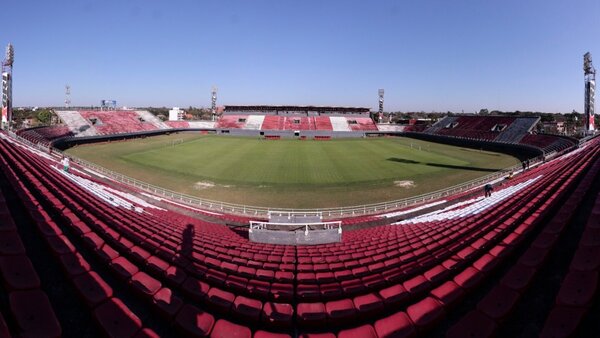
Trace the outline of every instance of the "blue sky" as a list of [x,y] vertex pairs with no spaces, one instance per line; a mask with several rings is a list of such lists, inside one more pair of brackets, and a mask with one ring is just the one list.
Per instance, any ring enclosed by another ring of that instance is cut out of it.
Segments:
[[583,86],[582,55],[589,50],[600,69],[600,1],[515,0],[327,1],[278,1],[88,0],[1,0],[0,46],[12,42],[15,47],[14,83],[14,105],[63,105],[65,84],[71,84],[73,105],[98,105],[101,99],[114,99],[125,106],[210,106],[210,86],[219,86],[218,104],[273,104],[365,106],[377,109],[377,88],[385,88],[385,110],[473,112],[482,108],[505,110],[530,110],[556,112],[583,111]]

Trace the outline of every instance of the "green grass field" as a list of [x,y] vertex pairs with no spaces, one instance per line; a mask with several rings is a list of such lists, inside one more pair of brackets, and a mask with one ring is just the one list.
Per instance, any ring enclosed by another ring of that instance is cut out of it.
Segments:
[[126,175],[169,189],[204,198],[260,206],[304,208],[346,206],[385,201],[418,195],[450,186],[476,178],[518,163],[517,159],[507,155],[439,144],[406,138],[344,139],[324,141],[286,139],[271,141],[262,139],[180,133],[172,135],[118,142],[85,145],[69,149],[67,153],[93,162]]

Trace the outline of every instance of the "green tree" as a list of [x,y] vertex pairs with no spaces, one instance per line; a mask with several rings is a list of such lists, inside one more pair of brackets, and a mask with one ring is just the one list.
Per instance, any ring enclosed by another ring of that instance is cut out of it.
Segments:
[[49,123],[51,118],[51,114],[50,111],[46,110],[41,110],[37,113],[37,117],[38,121],[42,124],[47,124]]

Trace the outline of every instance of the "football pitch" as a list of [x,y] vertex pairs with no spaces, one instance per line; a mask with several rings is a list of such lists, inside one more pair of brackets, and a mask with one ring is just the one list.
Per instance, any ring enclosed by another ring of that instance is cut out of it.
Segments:
[[90,161],[112,170],[161,187],[202,198],[249,205],[288,208],[316,208],[348,206],[393,200],[417,195],[441,189],[483,176],[518,163],[517,159],[509,155],[434,143],[401,137],[362,139],[338,139],[323,141],[289,139],[269,140],[255,138],[207,135],[189,132],[134,140],[84,145],[69,149],[67,153]]

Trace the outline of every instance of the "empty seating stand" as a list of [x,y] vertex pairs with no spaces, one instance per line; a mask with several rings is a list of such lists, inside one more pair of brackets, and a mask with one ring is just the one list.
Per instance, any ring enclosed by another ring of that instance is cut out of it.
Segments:
[[73,134],[67,126],[53,126],[51,127],[46,127],[25,129],[17,131],[18,135],[34,143],[39,143],[43,145],[49,145],[53,141],[60,138],[66,137],[73,136]]
[[464,116],[452,117],[448,116],[424,131],[426,133],[468,139],[507,143],[527,145],[539,148],[547,154],[553,152],[560,152],[574,146],[575,144],[574,140],[566,137],[554,135],[530,134],[531,130],[540,119],[535,117],[515,117],[493,116]]
[[189,122],[185,121],[165,121],[164,123],[168,125],[169,127],[177,129],[182,128],[188,128],[190,127]]
[[[5,203],[4,191],[0,191],[0,214],[2,214],[2,225],[0,229],[0,280],[8,298],[10,312],[3,315],[10,315],[13,334],[20,336],[37,336],[60,337],[62,333],[61,325],[57,319],[53,308],[45,292],[41,289],[42,285],[38,275],[28,256],[14,220],[12,219]],[[9,329],[4,316],[0,313],[0,336],[5,337],[10,336]]]
[[367,117],[350,117],[346,118],[348,125],[352,131],[376,131],[378,130],[372,119]]
[[94,126],[99,135],[107,135],[125,133],[158,130],[157,126],[151,122],[144,120],[136,111],[80,111],[81,116],[87,120],[90,124]]
[[506,129],[514,122],[515,118],[511,117],[489,116],[484,117],[474,116],[462,116],[455,119],[451,124],[444,126],[436,131],[435,133],[442,135],[453,136],[465,138],[488,140],[493,140],[497,138],[502,131]]
[[245,125],[248,118],[248,115],[223,115],[217,122],[216,127],[215,125],[216,128],[229,129],[227,128],[243,129]]
[[318,116],[296,115],[264,115],[262,122],[258,128],[255,125],[249,126],[243,121],[263,116],[255,115],[222,115],[217,124],[217,128],[250,129],[258,129],[265,131],[275,130],[298,131],[378,131],[377,127],[370,117],[346,117],[333,115],[331,116]]
[[[187,336],[285,337],[290,336],[377,337],[426,335],[435,332],[458,306],[473,308],[448,326],[450,335],[493,334],[519,301],[521,293],[545,261],[570,214],[557,211],[559,205],[570,205],[572,212],[586,191],[578,189],[597,167],[599,147],[595,139],[583,150],[571,154],[568,161],[552,160],[517,176],[494,194],[500,196],[513,187],[519,187],[489,208],[472,212],[467,204],[456,208],[455,216],[439,220],[425,218],[398,224],[387,224],[344,232],[342,242],[316,246],[292,246],[251,243],[242,231],[168,210],[147,208],[141,211],[109,204],[90,191],[75,174],[66,174],[54,169],[52,160],[37,155],[2,138],[0,142],[0,166],[28,211],[51,257],[71,283],[67,286],[78,296],[99,330],[109,336],[151,336],[159,334],[154,328],[163,328]],[[10,332],[35,332],[41,328],[57,336],[61,335],[61,325],[44,293],[41,280],[27,256],[28,250],[19,239],[18,224],[8,222],[0,227],[0,268],[3,286],[12,302],[10,314],[2,313]],[[590,216],[590,225],[580,244],[581,253],[573,261],[572,272],[564,280],[556,301],[556,317],[566,313],[576,320],[583,317],[594,301],[598,276],[594,250],[599,238],[596,224]],[[506,264],[513,265],[478,302],[467,301]],[[358,223],[373,220],[366,218],[346,221]],[[517,262],[510,259],[513,253],[520,253]]]
[[566,138],[551,135],[533,134],[526,134],[520,141],[520,143],[537,147],[542,149],[546,153],[555,152],[559,152],[568,148],[574,146],[574,142]]

